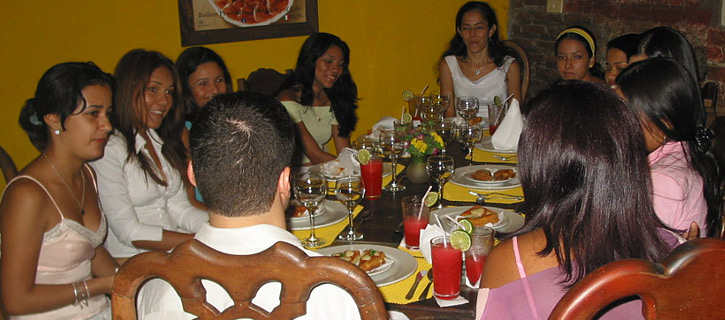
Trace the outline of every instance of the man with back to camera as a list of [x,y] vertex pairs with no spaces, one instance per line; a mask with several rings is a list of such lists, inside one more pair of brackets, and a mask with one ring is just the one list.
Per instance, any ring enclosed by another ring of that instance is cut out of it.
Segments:
[[[207,205],[210,218],[209,223],[196,233],[195,239],[216,250],[227,254],[248,255],[263,251],[279,241],[287,242],[304,250],[310,257],[320,255],[303,249],[298,238],[285,229],[286,225],[284,213],[290,194],[290,165],[294,147],[294,129],[285,108],[274,98],[261,94],[244,92],[216,96],[203,110],[195,121],[190,134],[191,161],[188,172],[190,181],[198,187]],[[168,283],[160,279],[153,279],[141,288],[137,301],[138,319],[195,319],[194,315],[184,312],[180,298]],[[331,284],[324,284],[314,288],[307,303],[307,314],[296,319],[360,319],[359,312],[353,298],[341,288]],[[252,302],[268,311],[278,305],[281,288],[279,281],[261,287]],[[210,281],[201,280],[207,292],[207,301],[221,311],[232,305],[233,301],[220,285]]]

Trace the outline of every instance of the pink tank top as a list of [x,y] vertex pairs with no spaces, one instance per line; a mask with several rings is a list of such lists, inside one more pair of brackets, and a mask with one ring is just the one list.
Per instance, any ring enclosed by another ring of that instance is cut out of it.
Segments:
[[[95,254],[95,249],[102,244],[107,232],[107,224],[105,215],[101,214],[101,224],[97,230],[93,231],[73,220],[65,219],[56,202],[45,187],[37,180],[30,176],[22,175],[14,178],[7,186],[20,179],[28,179],[35,182],[44,190],[55,206],[61,218],[60,222],[44,234],[40,251],[35,284],[68,284],[93,278],[91,272],[91,260]],[[89,299],[89,305],[83,307],[70,305],[54,310],[35,314],[9,317],[11,319],[87,319],[102,312],[110,306],[107,298],[103,295],[98,295]],[[95,176],[86,168],[91,174],[94,185],[97,191]]]

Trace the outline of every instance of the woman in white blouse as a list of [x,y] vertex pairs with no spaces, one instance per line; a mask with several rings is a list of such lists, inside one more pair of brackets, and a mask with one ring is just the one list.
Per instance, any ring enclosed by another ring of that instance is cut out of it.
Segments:
[[178,73],[174,64],[160,53],[136,49],[129,52],[121,58],[114,73],[116,82],[114,100],[115,113],[110,116],[116,132],[109,138],[104,157],[92,164],[98,174],[99,194],[104,211],[108,217],[109,232],[106,247],[112,256],[122,261],[144,251],[155,250],[168,251],[181,242],[193,238],[193,234],[209,220],[205,211],[195,208],[189,203],[184,184],[186,171],[185,164],[185,151],[180,136],[183,125],[182,111],[178,103],[181,98]]

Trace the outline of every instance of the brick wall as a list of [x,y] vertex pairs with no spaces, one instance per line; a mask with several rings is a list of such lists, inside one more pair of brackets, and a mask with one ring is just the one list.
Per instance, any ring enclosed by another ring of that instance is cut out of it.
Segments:
[[718,115],[725,115],[725,55],[723,51],[725,44],[725,27],[720,26],[720,12],[722,0],[564,0],[563,14],[546,13],[546,0],[511,0],[509,15],[509,38],[518,41],[528,53],[532,69],[531,86],[529,99],[547,85],[558,79],[555,62],[554,49],[555,38],[560,31],[571,25],[584,25],[596,35],[598,61],[604,66],[606,52],[604,48],[608,40],[626,33],[641,32],[656,26],[668,25],[684,33],[695,49],[699,62],[701,71],[705,72],[707,81],[719,82]]

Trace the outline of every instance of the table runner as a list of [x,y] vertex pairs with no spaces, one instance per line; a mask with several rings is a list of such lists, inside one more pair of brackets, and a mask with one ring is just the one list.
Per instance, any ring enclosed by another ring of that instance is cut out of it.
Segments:
[[[320,247],[320,248],[329,246],[336,240],[338,235],[348,226],[348,221],[347,216],[345,219],[332,225],[323,227],[315,227],[315,235],[326,240],[326,244]],[[293,230],[292,233],[299,238],[302,239],[309,237],[310,233],[309,229],[305,230]],[[358,205],[353,212],[353,217],[356,217],[362,210],[364,206]],[[325,200],[328,201],[334,201],[332,200]]]

